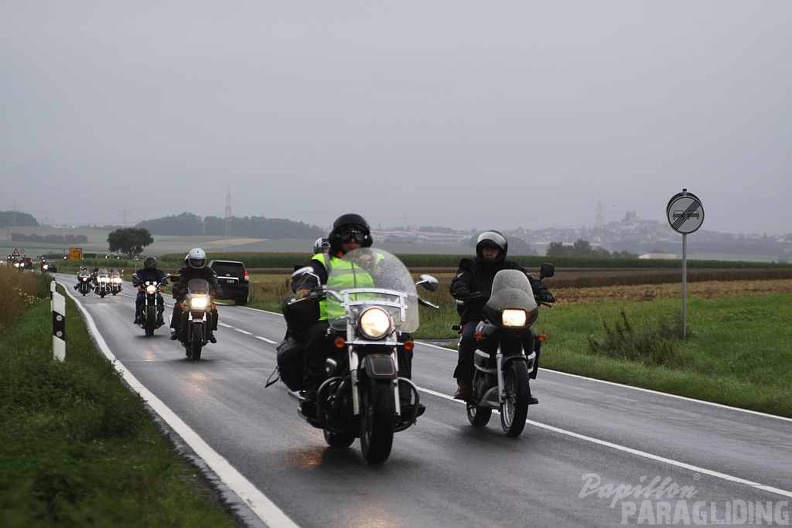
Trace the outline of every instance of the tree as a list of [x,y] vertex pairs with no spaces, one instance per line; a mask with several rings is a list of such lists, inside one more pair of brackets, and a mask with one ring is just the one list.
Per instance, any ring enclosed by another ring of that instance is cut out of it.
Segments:
[[108,234],[107,240],[109,244],[109,250],[112,252],[117,251],[123,253],[131,258],[142,253],[143,248],[153,243],[153,239],[149,231],[144,228],[121,228],[113,231]]

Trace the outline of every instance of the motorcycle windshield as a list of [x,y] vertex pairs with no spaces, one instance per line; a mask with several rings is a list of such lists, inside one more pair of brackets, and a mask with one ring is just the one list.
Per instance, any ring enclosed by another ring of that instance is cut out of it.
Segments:
[[209,294],[210,284],[204,279],[197,278],[189,280],[187,287],[188,293],[192,295],[205,294]]
[[362,248],[347,253],[342,259],[343,263],[330,267],[327,284],[327,288],[340,296],[340,299],[329,293],[326,297],[328,320],[333,328],[344,329],[348,320],[354,323],[362,311],[373,306],[381,307],[390,314],[395,329],[404,332],[414,332],[419,326],[418,298],[412,277],[402,262],[395,256],[384,250],[375,248]]
[[530,312],[538,308],[530,282],[527,277],[522,271],[511,269],[509,270],[502,270],[497,273],[493,280],[491,296],[487,302],[488,306],[501,312],[505,309],[521,309]]

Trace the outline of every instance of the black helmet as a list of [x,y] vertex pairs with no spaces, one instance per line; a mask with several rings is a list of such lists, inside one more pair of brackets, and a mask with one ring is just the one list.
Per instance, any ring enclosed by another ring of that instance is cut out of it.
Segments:
[[330,245],[331,252],[336,253],[342,251],[342,243],[349,240],[353,235],[362,247],[370,247],[373,242],[368,224],[362,216],[350,213],[342,215],[334,221],[333,226],[328,238]]
[[152,256],[148,256],[144,261],[144,268],[147,269],[155,269],[156,267],[156,258]]
[[503,261],[506,257],[508,249],[508,243],[505,236],[497,230],[490,230],[481,233],[477,238],[476,249],[476,254],[479,259],[483,259],[482,251],[484,247],[492,247],[500,250],[499,256],[494,261],[499,262]]

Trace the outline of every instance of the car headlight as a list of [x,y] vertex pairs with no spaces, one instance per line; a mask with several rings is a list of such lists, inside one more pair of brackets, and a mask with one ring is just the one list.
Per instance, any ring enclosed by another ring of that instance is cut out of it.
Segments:
[[502,314],[502,322],[504,327],[521,328],[526,325],[527,317],[525,310],[517,309],[505,309]]
[[156,293],[157,291],[157,287],[154,285],[147,285],[146,288],[146,293],[150,295],[152,295]]
[[208,307],[209,300],[208,296],[204,295],[199,295],[191,297],[190,302],[190,308],[193,310],[204,310]]
[[371,307],[364,311],[360,316],[358,322],[358,326],[364,336],[370,339],[381,339],[389,334],[392,327],[392,323],[390,315],[383,309],[376,307]]

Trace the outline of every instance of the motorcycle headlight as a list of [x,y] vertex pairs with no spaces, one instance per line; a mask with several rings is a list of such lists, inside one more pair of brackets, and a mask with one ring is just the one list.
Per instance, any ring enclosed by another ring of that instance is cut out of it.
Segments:
[[193,310],[204,310],[208,307],[209,300],[208,296],[204,295],[199,295],[191,297],[190,302],[190,308]]
[[504,327],[521,328],[526,325],[527,317],[525,310],[517,309],[505,309],[502,314],[502,322]]
[[118,277],[114,277],[113,279],[112,277],[112,282],[115,283],[119,284],[122,283],[122,279]]
[[43,270],[47,270],[48,269],[48,265],[46,264],[45,263],[42,267]]
[[105,283],[109,281],[108,280],[106,277],[101,277],[100,279],[99,277],[99,282]]
[[152,295],[156,293],[157,291],[157,287],[154,285],[147,285],[146,288],[146,293],[150,295]]
[[384,309],[373,307],[364,311],[360,316],[358,322],[358,326],[364,336],[370,339],[381,339],[390,333],[392,325],[390,316]]

